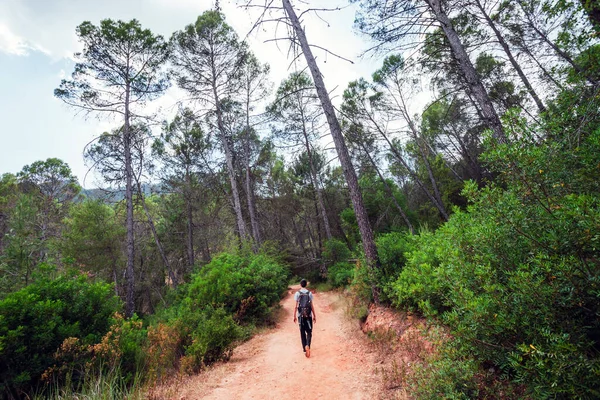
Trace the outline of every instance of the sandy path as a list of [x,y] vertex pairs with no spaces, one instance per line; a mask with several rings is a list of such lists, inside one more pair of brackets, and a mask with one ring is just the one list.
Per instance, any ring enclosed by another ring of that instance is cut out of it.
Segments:
[[203,399],[282,399],[286,398],[319,399],[375,399],[378,385],[373,372],[374,355],[366,352],[365,337],[359,330],[357,323],[345,318],[341,299],[337,293],[314,293],[314,302],[317,321],[314,327],[310,358],[305,357],[301,347],[299,328],[293,321],[293,311],[295,307],[293,296],[298,287],[292,287],[282,302],[283,309],[276,327],[255,337],[236,349],[230,361],[191,378],[180,387],[172,398],[180,400]]

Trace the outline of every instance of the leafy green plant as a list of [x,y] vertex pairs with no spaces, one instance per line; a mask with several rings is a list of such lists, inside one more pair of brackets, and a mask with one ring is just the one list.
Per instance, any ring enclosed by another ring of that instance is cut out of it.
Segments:
[[43,279],[17,292],[12,293],[0,302],[0,391],[11,393],[18,391],[27,391],[36,386],[43,372],[55,363],[54,354],[66,338],[78,338],[84,345],[98,343],[110,327],[112,315],[121,307],[110,285],[102,283],[92,283],[82,276],[74,277],[65,277],[53,280]]
[[[456,210],[448,222],[432,234],[421,234],[412,250],[406,254],[406,264],[392,285],[390,294],[395,304],[415,309],[436,318],[449,328],[453,339],[432,365],[422,371],[432,390],[422,395],[425,399],[439,396],[451,398],[470,397],[479,393],[470,382],[476,380],[477,369],[485,365],[491,366],[499,375],[525,387],[523,395],[535,398],[596,398],[600,393],[600,321],[597,316],[600,311],[600,250],[599,244],[600,220],[600,200],[597,168],[600,163],[600,120],[593,129],[583,123],[577,131],[559,131],[553,118],[543,127],[553,140],[540,141],[538,133],[516,113],[509,113],[505,120],[514,136],[508,144],[489,144],[484,158],[498,174],[497,182],[480,189],[473,181],[465,185],[463,195],[472,203],[466,211]],[[567,97],[558,99],[567,103],[574,100]]]
[[333,239],[328,240],[324,243],[324,247],[322,255],[325,263],[331,265],[341,262],[347,262],[351,256],[351,252],[345,243],[338,239],[333,238]]
[[248,322],[252,320],[258,320],[268,315],[270,307],[279,301],[283,292],[287,287],[288,272],[286,268],[267,255],[260,254],[247,257],[226,253],[222,253],[205,266],[194,276],[188,288],[187,297],[193,306],[200,309],[207,307],[223,308],[240,322]]
[[350,284],[354,276],[354,272],[355,266],[346,262],[339,262],[328,268],[328,282],[334,287],[344,287]]
[[227,360],[230,358],[234,342],[238,340],[242,337],[242,330],[236,323],[231,315],[221,308],[218,309],[208,308],[201,313],[198,325],[191,334],[192,341],[185,349],[185,356],[182,361],[182,368],[189,372],[196,371],[200,368],[220,360]]

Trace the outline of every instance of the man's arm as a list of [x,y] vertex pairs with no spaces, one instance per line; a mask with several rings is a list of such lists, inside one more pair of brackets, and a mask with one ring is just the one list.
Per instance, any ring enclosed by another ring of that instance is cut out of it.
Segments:
[[314,303],[315,302],[311,301],[311,307],[313,319],[313,323],[316,323],[316,315],[314,307]]
[[299,307],[298,301],[296,301],[296,305],[293,311],[293,315],[294,317],[293,322],[296,323],[297,321],[297,311],[295,310],[298,310],[298,305]]

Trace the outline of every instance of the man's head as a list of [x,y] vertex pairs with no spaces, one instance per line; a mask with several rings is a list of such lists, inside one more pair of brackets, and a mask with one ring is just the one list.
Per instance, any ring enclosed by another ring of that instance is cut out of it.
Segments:
[[302,279],[300,282],[301,287],[304,288],[307,286],[307,282],[306,279]]

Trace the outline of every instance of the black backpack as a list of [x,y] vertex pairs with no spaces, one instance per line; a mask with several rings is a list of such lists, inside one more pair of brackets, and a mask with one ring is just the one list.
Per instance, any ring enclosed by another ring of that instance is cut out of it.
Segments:
[[298,306],[298,310],[300,317],[307,318],[311,318],[312,312],[311,301],[310,296],[310,292],[300,292],[299,290]]

